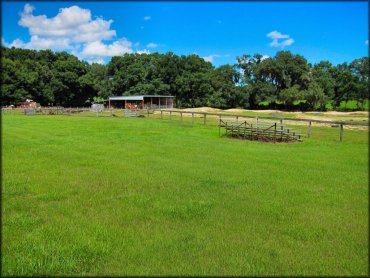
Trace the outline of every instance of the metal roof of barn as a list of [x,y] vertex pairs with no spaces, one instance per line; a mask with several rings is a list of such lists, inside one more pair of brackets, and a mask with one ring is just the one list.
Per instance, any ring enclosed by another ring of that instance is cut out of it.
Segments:
[[113,96],[109,97],[109,100],[143,100],[143,99],[148,97],[157,98],[165,98],[163,97],[170,98],[174,98],[174,96],[162,95],[141,95],[137,96]]

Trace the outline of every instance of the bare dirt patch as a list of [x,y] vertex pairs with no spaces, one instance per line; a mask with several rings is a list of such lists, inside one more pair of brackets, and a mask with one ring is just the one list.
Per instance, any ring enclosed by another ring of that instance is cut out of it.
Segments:
[[208,107],[199,107],[197,108],[192,108],[182,109],[184,111],[203,112],[208,113],[218,113],[223,112],[225,111],[220,109]]

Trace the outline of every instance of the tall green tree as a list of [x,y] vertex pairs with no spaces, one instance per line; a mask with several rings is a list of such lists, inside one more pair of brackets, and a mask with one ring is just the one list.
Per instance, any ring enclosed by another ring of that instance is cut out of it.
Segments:
[[309,104],[309,108],[313,110],[319,109],[320,110],[324,110],[327,99],[328,101],[328,97],[325,93],[323,88],[316,82],[311,82],[308,87],[303,93],[303,97],[307,102]]
[[322,61],[319,63],[314,65],[314,66],[311,71],[312,79],[312,81],[317,83],[323,90],[323,91],[327,98],[329,100],[333,99],[334,95],[334,91],[335,81],[332,75],[331,74],[332,68],[332,64],[328,61]]
[[369,100],[369,76],[370,72],[369,57],[362,57],[364,58],[356,59],[351,62],[350,66],[349,66],[352,72],[356,79],[357,87],[356,92],[355,90],[354,98],[357,102],[358,108],[362,110],[364,110],[364,104],[366,100]]

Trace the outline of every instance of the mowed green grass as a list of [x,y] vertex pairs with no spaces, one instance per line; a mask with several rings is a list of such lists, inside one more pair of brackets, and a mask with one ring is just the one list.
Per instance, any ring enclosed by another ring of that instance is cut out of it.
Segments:
[[165,119],[139,118],[135,119],[91,117],[3,115],[2,123],[2,275],[335,275],[368,275],[368,132],[345,130],[343,143],[338,142],[338,129],[319,127],[313,129],[313,137],[297,144],[274,144],[219,138],[217,127]]

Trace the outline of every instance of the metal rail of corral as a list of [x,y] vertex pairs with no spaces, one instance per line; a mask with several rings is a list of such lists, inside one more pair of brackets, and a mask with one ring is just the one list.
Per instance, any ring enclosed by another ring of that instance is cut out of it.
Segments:
[[260,116],[252,116],[236,114],[223,114],[219,113],[199,112],[190,111],[172,110],[164,109],[166,110],[160,110],[161,114],[161,118],[163,118],[163,112],[170,113],[170,120],[173,113],[179,113],[182,120],[182,114],[192,114],[192,123],[194,123],[194,115],[203,115],[204,121],[204,125],[206,125],[207,116],[215,116],[220,118],[218,119],[222,119],[222,117],[235,117],[238,121],[238,118],[249,118],[254,119],[258,122],[259,119],[264,120],[271,120],[280,121],[281,124],[283,121],[308,122],[308,137],[310,138],[312,135],[312,123],[317,123],[333,125],[337,125],[340,129],[339,136],[340,134],[340,143],[343,139],[343,128],[345,125],[350,126],[361,126],[370,127],[369,122],[365,123],[342,122],[338,121],[328,121],[309,119],[300,119],[280,117]]

